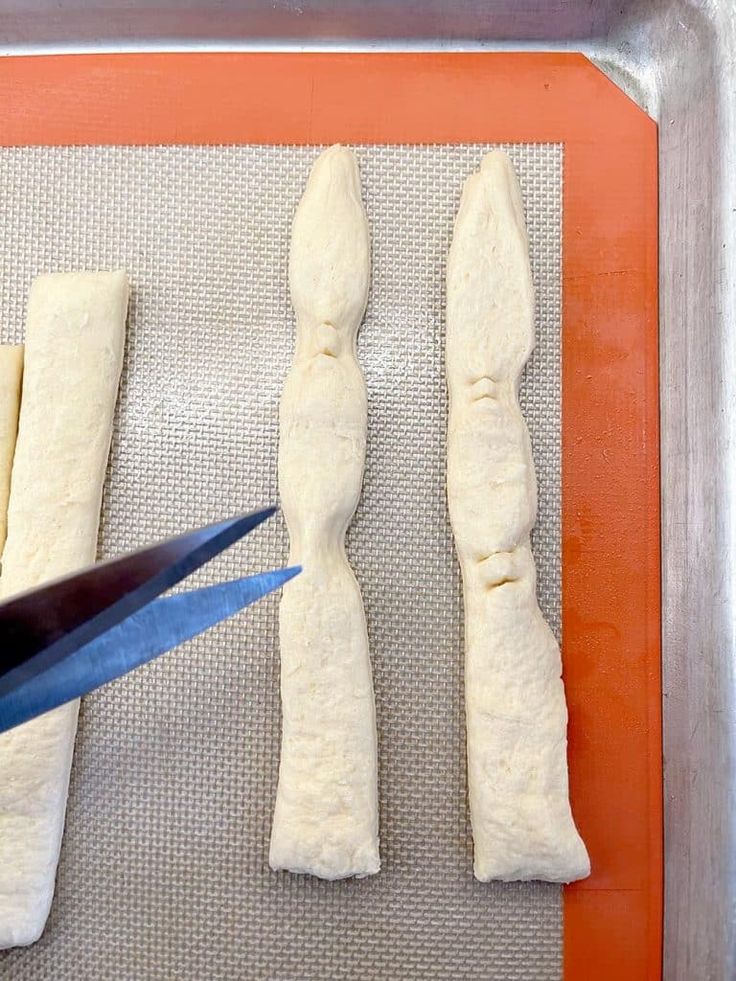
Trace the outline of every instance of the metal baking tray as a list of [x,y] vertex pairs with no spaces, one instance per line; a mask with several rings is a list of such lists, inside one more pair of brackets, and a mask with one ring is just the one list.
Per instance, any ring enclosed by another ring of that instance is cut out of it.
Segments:
[[659,123],[661,396],[665,866],[664,974],[667,979],[733,978],[736,967],[736,876],[733,828],[736,800],[734,657],[736,653],[734,479],[736,470],[736,196],[732,176],[736,152],[736,8],[731,0],[410,0],[370,4],[360,0],[158,0],[129,0],[123,5],[103,0],[4,0],[0,5],[0,50],[4,53],[208,49],[559,49],[583,51]]

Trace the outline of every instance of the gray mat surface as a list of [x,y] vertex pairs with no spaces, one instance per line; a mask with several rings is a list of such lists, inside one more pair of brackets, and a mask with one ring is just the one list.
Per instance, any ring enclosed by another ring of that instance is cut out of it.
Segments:
[[[373,285],[358,350],[369,392],[369,438],[364,494],[349,536],[350,559],[363,590],[372,649],[379,727],[382,873],[370,880],[330,883],[268,871],[267,850],[279,751],[277,600],[273,597],[194,643],[87,698],[83,703],[56,897],[45,935],[34,947],[0,955],[0,978],[17,980],[266,979],[273,981],[345,979],[555,979],[561,972],[561,909],[559,887],[543,884],[479,884],[472,877],[464,760],[461,593],[444,498],[446,394],[443,372],[444,268],[461,182],[479,162],[483,146],[358,148],[373,243]],[[43,271],[124,267],[133,283],[127,356],[103,512],[100,555],[110,556],[175,531],[276,500],[277,402],[294,341],[285,270],[291,218],[316,150],[308,147],[0,149],[0,337],[20,341],[31,277]],[[522,401],[533,439],[540,489],[540,516],[534,540],[543,610],[559,628],[560,313],[562,148],[556,144],[508,147],[520,174],[529,224],[538,297],[537,348],[523,382]],[[281,564],[286,556],[285,528],[275,519],[199,577],[202,582]]]

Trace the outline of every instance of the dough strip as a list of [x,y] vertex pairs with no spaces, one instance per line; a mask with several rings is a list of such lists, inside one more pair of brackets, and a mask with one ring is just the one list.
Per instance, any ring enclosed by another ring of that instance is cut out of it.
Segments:
[[[12,475],[0,595],[6,597],[87,565],[95,560],[101,501],[123,355],[128,286],[124,272],[45,274],[32,283],[28,307],[22,401]],[[78,709],[75,701],[0,736],[0,948],[30,944],[41,936],[51,905],[63,828]]]
[[446,359],[450,401],[447,481],[450,516],[463,577],[465,612],[465,678],[469,800],[474,842],[474,869],[477,879],[572,881],[590,874],[587,851],[576,829],[569,804],[566,747],[567,716],[559,647],[538,606],[530,535],[536,516],[536,481],[529,436],[518,402],[519,379],[534,345],[534,299],[520,189],[508,156],[492,151],[464,186],[448,262]]
[[367,301],[370,267],[368,226],[362,204],[358,168],[351,151],[336,145],[322,153],[315,163],[294,220],[290,258],[290,289],[297,322],[295,358],[284,387],[280,409],[279,483],[290,540],[290,563],[302,564],[304,572],[285,587],[280,608],[281,684],[283,724],[280,769],[270,848],[270,867],[332,879],[372,874],[379,870],[375,713],[367,630],[360,590],[345,555],[345,533],[359,500],[364,466],[367,424],[366,388],[356,356],[356,339]]

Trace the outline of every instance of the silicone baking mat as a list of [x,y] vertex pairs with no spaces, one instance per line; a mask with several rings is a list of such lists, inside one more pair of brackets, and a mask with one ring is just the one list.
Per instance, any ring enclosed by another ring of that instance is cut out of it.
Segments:
[[[0,977],[333,979],[337,978],[557,978],[564,968],[560,888],[539,883],[481,885],[473,880],[465,795],[460,588],[444,501],[443,275],[450,231],[463,181],[504,126],[486,122],[487,140],[392,135],[402,107],[383,120],[365,113],[360,134],[340,117],[351,102],[322,76],[343,65],[346,84],[366,76],[360,58],[317,58],[309,72],[308,125],[301,122],[304,58],[239,58],[242,100],[251,71],[279,106],[248,103],[242,118],[229,119],[226,94],[197,122],[202,59],[66,59],[53,99],[91,89],[110,98],[48,115],[42,132],[51,143],[270,143],[356,141],[373,241],[373,281],[358,354],[368,383],[370,424],[364,495],[349,538],[351,560],[364,590],[374,666],[380,741],[382,874],[370,880],[332,884],[268,871],[267,844],[278,759],[278,683],[276,601],[272,598],[166,659],[88,698],[83,706],[55,904],[45,936],[34,948],[0,956]],[[0,150],[1,335],[19,339],[28,284],[36,272],[62,268],[127,268],[133,281],[128,350],[104,506],[100,552],[109,556],[160,535],[276,499],[277,404],[294,337],[285,275],[290,219],[317,150],[313,145],[60,146]],[[540,490],[540,516],[534,540],[543,608],[560,629],[560,556],[565,555],[563,627],[571,716],[571,774],[576,814],[591,851],[594,875],[565,898],[564,974],[580,977],[587,957],[627,936],[624,954],[603,955],[601,978],[633,965],[632,977],[652,977],[658,925],[656,643],[652,637],[652,582],[639,610],[647,645],[639,651],[614,603],[596,620],[594,590],[603,589],[595,511],[611,494],[647,491],[652,478],[651,349],[650,241],[643,239],[623,264],[609,242],[591,235],[592,255],[575,272],[575,242],[565,238],[565,314],[563,318],[563,222],[568,236],[579,150],[569,139],[522,140],[506,125],[526,204],[537,293],[537,346],[521,395],[533,440]],[[207,578],[280,564],[287,553],[283,526],[274,521],[210,571]],[[650,436],[625,476],[614,467],[640,419],[624,418],[616,370],[629,333],[635,338],[623,376]],[[600,748],[604,738],[624,750],[630,721],[644,724],[632,746],[646,757],[628,768],[629,806],[647,835],[630,836],[615,759]],[[607,486],[582,490],[580,446],[608,463]],[[609,277],[618,277],[620,323],[615,341],[600,298]],[[428,62],[407,56],[404,83],[426,92]],[[141,123],[128,119],[147,79],[157,96]],[[559,79],[542,60],[536,93],[543,99]],[[208,85],[224,74],[226,56],[212,57]],[[48,85],[61,59],[36,59]],[[578,419],[592,391],[610,401]],[[185,86],[166,94],[165,62]],[[624,231],[633,193],[619,200]],[[652,176],[642,165],[640,196],[650,190]],[[609,830],[601,836],[602,803],[607,805]],[[648,369],[637,382],[636,358]],[[120,117],[127,86],[132,103]],[[18,61],[14,87],[28,64]],[[613,714],[603,704],[620,694]],[[272,94],[285,85],[291,100]]]

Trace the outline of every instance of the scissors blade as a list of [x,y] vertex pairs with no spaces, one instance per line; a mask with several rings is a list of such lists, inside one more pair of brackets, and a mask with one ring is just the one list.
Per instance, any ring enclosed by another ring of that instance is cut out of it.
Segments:
[[201,633],[283,585],[300,571],[299,567],[290,567],[159,599],[144,607],[90,642],[0,697],[0,733],[85,694],[102,685],[129,672]]
[[0,694],[104,633],[177,583],[244,536],[274,513],[276,509],[271,507],[198,529],[115,559],[99,563],[71,576],[56,580],[37,589],[20,594],[0,605],[0,636],[3,642],[2,658],[0,662]]

